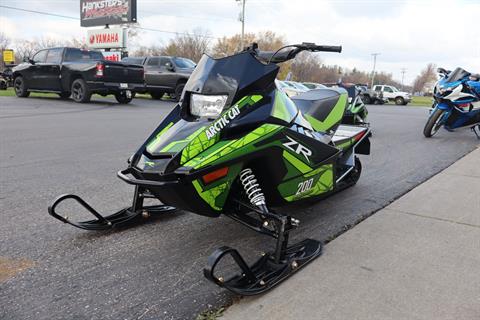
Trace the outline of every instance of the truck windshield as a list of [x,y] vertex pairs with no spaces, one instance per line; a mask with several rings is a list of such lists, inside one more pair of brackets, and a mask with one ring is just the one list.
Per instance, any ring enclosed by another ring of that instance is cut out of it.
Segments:
[[392,86],[389,87],[394,91],[392,92],[398,92],[400,91],[396,88]]
[[174,57],[176,58],[173,58],[176,65],[177,66],[180,68],[195,68],[196,64],[191,60],[190,59],[182,58]]
[[104,60],[104,58],[101,52],[95,51],[85,50],[73,48],[68,48],[65,57],[65,61],[69,61],[69,62],[73,61],[92,60]]

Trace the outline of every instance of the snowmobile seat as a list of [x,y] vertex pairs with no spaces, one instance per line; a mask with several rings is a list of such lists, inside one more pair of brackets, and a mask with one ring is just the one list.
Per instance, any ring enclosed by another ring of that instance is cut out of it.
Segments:
[[316,131],[327,132],[334,131],[340,123],[347,107],[348,97],[347,91],[342,88],[330,88],[326,89],[321,89],[311,90],[292,97],[295,104],[301,111]]

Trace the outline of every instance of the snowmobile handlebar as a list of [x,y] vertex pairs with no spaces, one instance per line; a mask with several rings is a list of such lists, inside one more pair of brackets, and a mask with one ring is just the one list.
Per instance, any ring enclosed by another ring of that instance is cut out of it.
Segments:
[[[265,62],[270,63],[279,63],[287,61],[292,59],[299,53],[303,51],[318,52],[336,52],[341,53],[342,49],[342,46],[317,45],[314,43],[309,43],[305,42],[300,44],[290,45],[285,46],[275,51],[261,51],[257,49],[258,45],[254,44],[245,50],[253,50],[256,54],[257,58]],[[288,50],[284,50],[288,48],[292,48]]]

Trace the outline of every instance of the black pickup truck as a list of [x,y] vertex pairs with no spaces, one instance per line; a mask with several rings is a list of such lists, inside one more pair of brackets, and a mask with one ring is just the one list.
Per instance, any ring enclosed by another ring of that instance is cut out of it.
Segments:
[[164,56],[155,56],[151,57],[129,57],[122,59],[122,63],[143,65],[145,72],[145,87],[143,91],[137,91],[143,93],[149,93],[153,99],[161,99],[164,94],[167,93],[173,98],[178,101],[181,95],[186,82],[193,71],[196,65],[192,60],[180,57]]
[[56,93],[62,98],[71,97],[76,102],[83,103],[88,102],[94,92],[103,96],[113,94],[118,102],[122,104],[129,103],[137,90],[143,90],[144,84],[144,74],[142,66],[109,61],[105,60],[101,52],[65,47],[59,47],[41,50],[32,57],[13,69],[14,88],[17,97],[28,97],[31,92],[51,92]]

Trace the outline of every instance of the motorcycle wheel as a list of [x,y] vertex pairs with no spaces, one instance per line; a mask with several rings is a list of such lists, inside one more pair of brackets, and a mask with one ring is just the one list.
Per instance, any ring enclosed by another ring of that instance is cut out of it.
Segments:
[[424,129],[423,133],[425,137],[429,138],[436,134],[441,127],[442,127],[443,123],[441,123],[442,117],[445,111],[445,110],[436,109],[430,116],[424,128]]

